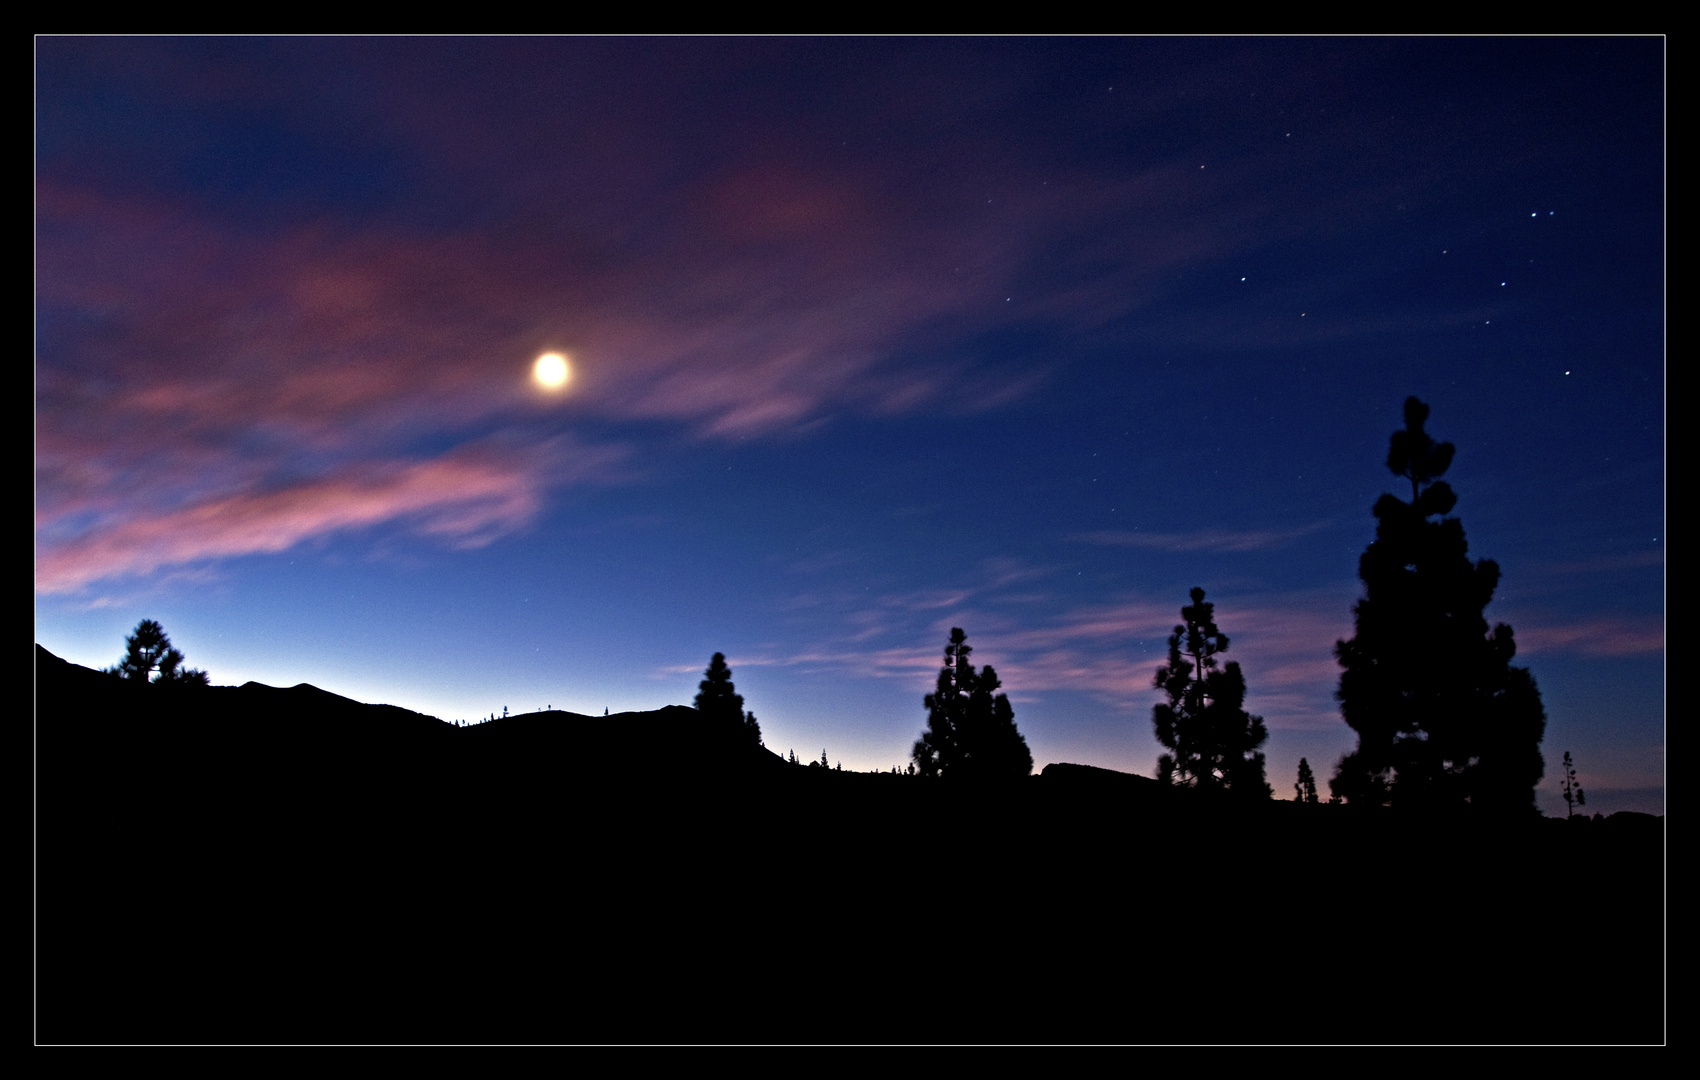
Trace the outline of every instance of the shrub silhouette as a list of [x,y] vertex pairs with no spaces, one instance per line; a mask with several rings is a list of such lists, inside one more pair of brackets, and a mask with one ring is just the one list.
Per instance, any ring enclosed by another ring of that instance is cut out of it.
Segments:
[[1387,467],[1412,485],[1409,503],[1387,493],[1375,503],[1376,537],[1359,561],[1364,594],[1354,607],[1356,636],[1336,644],[1336,657],[1343,670],[1337,695],[1345,721],[1359,734],[1358,748],[1341,759],[1330,788],[1347,802],[1424,806],[1473,804],[1503,810],[1530,811],[1544,765],[1539,749],[1546,721],[1538,688],[1528,670],[1509,665],[1516,651],[1511,628],[1501,622],[1489,633],[1483,611],[1498,584],[1499,568],[1491,559],[1471,563],[1461,522],[1448,515],[1458,501],[1447,483],[1438,479],[1450,465],[1455,448],[1449,443],[1436,444],[1423,428],[1430,409],[1413,396],[1404,403],[1405,428],[1393,434]]

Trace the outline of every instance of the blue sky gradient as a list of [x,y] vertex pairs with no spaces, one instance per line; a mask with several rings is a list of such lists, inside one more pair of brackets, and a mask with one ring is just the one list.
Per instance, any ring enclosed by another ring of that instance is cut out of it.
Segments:
[[[1430,433],[1458,446],[1449,479],[1472,550],[1504,572],[1488,620],[1509,622],[1548,709],[1542,808],[1559,813],[1557,761],[1570,750],[1594,808],[1664,811],[1664,40],[1627,38],[477,39],[36,39],[36,639],[89,667],[113,663],[137,620],[154,617],[214,683],[302,683],[458,720],[546,706],[596,714],[690,702],[712,653],[722,651],[771,748],[880,770],[906,762],[952,626],[1000,673],[1035,758],[1153,773],[1152,677],[1191,586],[1203,586],[1269,728],[1269,780],[1287,798],[1302,755],[1324,781],[1353,740],[1332,698],[1376,498],[1399,484],[1383,464],[1407,394],[1431,405]],[[573,379],[558,393],[530,381],[532,361],[549,349],[568,355]]]

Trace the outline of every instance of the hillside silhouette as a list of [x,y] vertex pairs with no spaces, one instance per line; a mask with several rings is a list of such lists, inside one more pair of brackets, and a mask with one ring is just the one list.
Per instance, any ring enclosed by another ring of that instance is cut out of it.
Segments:
[[[550,710],[461,727],[392,706],[361,704],[310,685],[167,688],[122,680],[65,662],[37,646],[37,1041],[53,1043],[875,1042],[920,1043],[1661,1042],[1664,1036],[1663,819],[1627,814],[1575,821],[1416,816],[1397,809],[1233,800],[1090,766],[1061,764],[999,784],[797,767],[687,706],[594,717]],[[1563,959],[1562,988],[1548,974]]]

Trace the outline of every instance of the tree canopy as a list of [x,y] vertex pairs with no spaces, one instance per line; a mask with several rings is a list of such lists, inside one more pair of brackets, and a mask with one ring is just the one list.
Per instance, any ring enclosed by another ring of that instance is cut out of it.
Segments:
[[118,663],[104,670],[127,680],[155,684],[205,686],[209,684],[209,675],[203,670],[182,667],[185,658],[183,653],[174,647],[160,623],[144,618],[126,639],[126,654]]
[[1033,758],[1015,723],[1012,708],[1005,694],[995,692],[1002,686],[991,664],[977,672],[968,660],[972,651],[961,628],[952,629],[934,694],[925,695],[924,704],[928,711],[928,727],[912,748],[912,760],[920,775],[971,778],[1001,778],[1030,775]]
[[1511,627],[1501,622],[1490,631],[1483,613],[1497,586],[1500,570],[1493,560],[1470,561],[1462,523],[1449,515],[1458,499],[1441,476],[1453,461],[1453,445],[1435,442],[1424,429],[1430,408],[1412,396],[1404,406],[1405,427],[1393,434],[1387,464],[1392,473],[1411,482],[1411,501],[1386,493],[1375,503],[1376,536],[1359,561],[1364,594],[1354,607],[1355,636],[1336,645],[1336,658],[1343,669],[1337,695],[1345,721],[1358,735],[1358,748],[1340,760],[1330,788],[1348,802],[1421,806],[1472,804],[1510,810],[1532,810],[1534,786],[1545,772],[1539,748],[1546,720],[1538,689],[1529,671],[1509,664],[1516,651]]
[[1230,640],[1217,629],[1204,589],[1196,587],[1190,591],[1192,604],[1181,609],[1184,625],[1177,625],[1169,639],[1169,661],[1157,669],[1153,685],[1166,693],[1169,701],[1156,704],[1153,715],[1156,738],[1169,752],[1159,758],[1158,779],[1170,784],[1222,790],[1249,797],[1268,798],[1273,794],[1265,778],[1265,756],[1259,749],[1268,738],[1263,719],[1243,710],[1246,683],[1237,661],[1219,669],[1216,655],[1227,650]]

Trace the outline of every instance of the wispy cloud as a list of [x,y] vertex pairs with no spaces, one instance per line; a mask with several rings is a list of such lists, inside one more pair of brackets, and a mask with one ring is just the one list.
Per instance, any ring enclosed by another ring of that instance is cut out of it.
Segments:
[[[574,418],[713,441],[796,436],[846,415],[983,412],[1024,400],[1052,377],[1041,358],[990,361],[964,344],[1012,328],[1057,327],[1082,340],[1165,297],[1179,269],[1216,265],[1315,227],[1200,165],[1201,145],[1104,167],[1044,147],[984,141],[1005,101],[1025,100],[1030,87],[977,49],[870,45],[887,82],[859,78],[801,112],[761,107],[759,124],[705,123],[704,101],[748,107],[741,94],[827,55],[811,43],[282,42],[261,57],[193,41],[60,43],[48,66],[71,86],[83,64],[116,75],[135,115],[157,115],[214,160],[235,106],[282,132],[317,132],[317,141],[270,150],[322,156],[256,207],[203,178],[178,175],[139,129],[111,130],[92,157],[72,106],[47,114],[37,198],[37,541],[54,567],[99,547],[119,574],[158,564],[141,550],[235,553],[234,541],[167,540],[161,530],[194,525],[189,509],[298,492],[296,540],[345,528],[349,490],[389,490],[395,465],[508,430],[546,439]],[[1255,551],[1292,542],[1312,530],[1183,534],[1090,533],[1082,541],[1190,551]],[[545,347],[571,353],[576,375],[565,405],[545,405],[527,387],[526,364]],[[931,88],[924,107],[892,111],[918,78]],[[1199,332],[1192,317],[1147,330],[1172,339]],[[164,176],[125,176],[113,161],[166,169]],[[1240,78],[1250,55],[1215,69],[1212,80]],[[400,498],[372,501],[403,517],[424,513]],[[1285,146],[1283,170],[1306,168]],[[822,127],[852,136],[821,142]]]
[[1237,530],[1208,529],[1187,533],[1168,533],[1139,530],[1101,530],[1075,535],[1076,541],[1109,546],[1127,546],[1174,552],[1246,552],[1284,547],[1330,526],[1333,522],[1319,522],[1296,528],[1269,530]]
[[[1179,620],[1180,602],[1144,597],[1126,597],[1114,603],[1068,608],[1042,626],[1000,634],[988,647],[1009,655],[1007,683],[1034,690],[1074,690],[1090,692],[1119,707],[1144,709],[1157,699],[1151,682],[1156,668],[1166,660],[1167,638]],[[1308,726],[1317,716],[1335,718],[1332,694],[1339,675],[1331,651],[1337,637],[1350,634],[1350,615],[1333,609],[1332,596],[1297,594],[1286,596],[1261,595],[1236,601],[1213,595],[1218,623],[1231,641],[1226,659],[1241,662],[1249,684],[1248,706],[1281,726]]]
[[[607,422],[668,421],[695,438],[740,439],[805,431],[844,410],[881,414],[931,407],[990,408],[1018,396],[1039,374],[982,372],[966,396],[946,364],[920,377],[891,358],[897,339],[980,300],[986,282],[954,279],[940,264],[948,250],[921,261],[868,238],[900,226],[871,213],[842,182],[784,174],[749,182],[776,198],[779,210],[734,188],[708,200],[716,215],[681,227],[661,250],[628,252],[612,260],[571,234],[459,233],[424,235],[377,227],[320,223],[232,235],[201,211],[163,199],[121,198],[44,181],[39,192],[41,349],[36,392],[37,522],[48,590],[87,575],[67,569],[99,555],[110,573],[143,573],[185,552],[201,559],[287,546],[314,532],[347,528],[351,492],[396,491],[393,462],[417,458],[415,444],[462,445],[500,430],[544,440],[575,416]],[[572,354],[576,378],[564,403],[543,402],[527,384],[529,360],[546,346]],[[225,514],[284,504],[292,526],[241,542]],[[364,499],[372,514],[419,514],[416,497]],[[215,536],[166,537],[171,528],[203,530],[212,520]]]
[[[1183,599],[1128,595],[1096,603],[1064,605],[1048,616],[1013,615],[1005,609],[1007,597],[990,588],[938,594],[936,605],[918,605],[896,593],[859,607],[842,597],[844,635],[788,653],[770,653],[763,662],[929,684],[940,666],[943,645],[952,625],[966,628],[976,664],[993,664],[1008,693],[1030,697],[1057,690],[1095,696],[1111,711],[1143,715],[1158,698],[1152,682],[1156,668],[1167,660],[1167,639],[1178,619]],[[1279,729],[1326,728],[1340,723],[1333,695],[1340,674],[1332,653],[1335,640],[1351,635],[1351,614],[1332,593],[1261,594],[1243,599],[1214,597],[1218,622],[1231,640],[1226,659],[1241,662],[1249,685],[1248,707]]]
[[[540,455],[512,456],[473,446],[429,461],[368,463],[325,476],[263,490],[228,493],[162,512],[135,512],[37,552],[36,589],[45,594],[68,592],[103,578],[143,574],[162,568],[233,556],[284,551],[312,538],[393,521],[406,522],[416,531],[459,547],[477,547],[529,523],[538,511],[544,491],[563,474],[558,459],[547,469]],[[571,466],[583,477],[611,463],[607,450],[585,456]]]
[[1626,616],[1607,616],[1568,622],[1548,622],[1524,620],[1512,624],[1519,657],[1544,653],[1560,653],[1588,657],[1620,657],[1659,653],[1665,650],[1665,626],[1662,618],[1637,618]]

